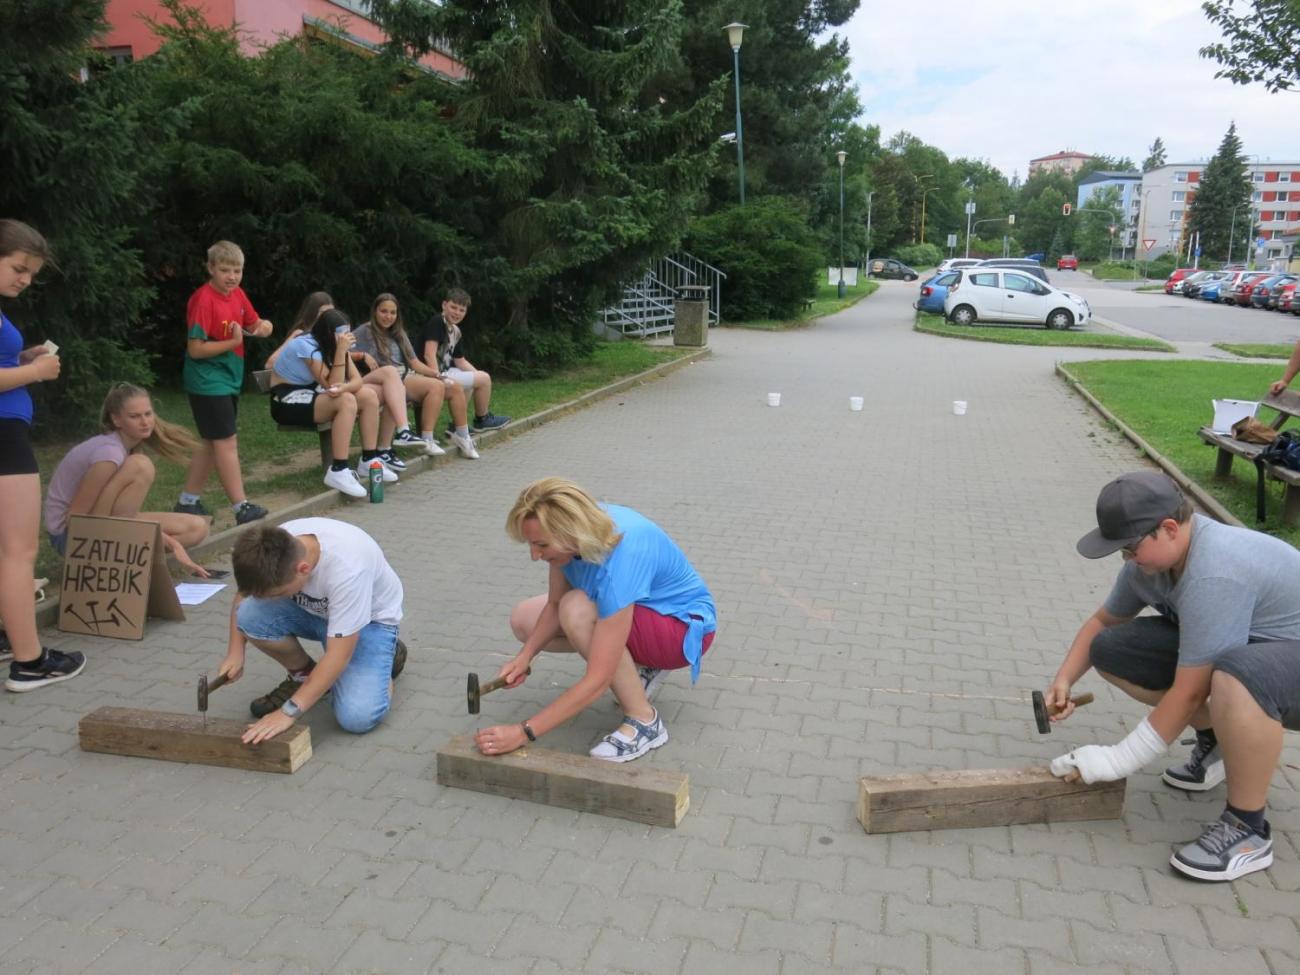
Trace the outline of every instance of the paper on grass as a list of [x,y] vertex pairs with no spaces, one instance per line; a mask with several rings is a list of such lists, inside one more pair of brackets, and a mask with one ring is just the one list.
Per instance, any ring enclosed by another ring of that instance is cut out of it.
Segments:
[[175,588],[179,601],[182,605],[200,605],[225,587],[224,583],[213,584],[209,583],[178,583]]
[[1213,432],[1223,434],[1231,433],[1232,427],[1238,421],[1246,417],[1254,416],[1260,404],[1260,401],[1248,401],[1232,399],[1212,400],[1214,415],[1211,427]]

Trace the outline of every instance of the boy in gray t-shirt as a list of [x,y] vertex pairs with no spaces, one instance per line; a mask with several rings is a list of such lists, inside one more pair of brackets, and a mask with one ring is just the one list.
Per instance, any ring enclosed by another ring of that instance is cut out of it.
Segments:
[[[1133,733],[1114,746],[1087,745],[1054,760],[1051,771],[1072,781],[1109,781],[1129,776],[1163,753],[1189,723],[1197,732],[1197,743],[1188,762],[1165,770],[1163,781],[1182,790],[1205,791],[1228,779],[1227,809],[1197,840],[1175,853],[1170,861],[1177,870],[1200,879],[1224,881],[1270,866],[1272,859],[1271,834],[1264,812],[1269,784],[1280,754],[1283,728],[1300,728],[1300,552],[1280,539],[1197,516],[1174,482],[1160,472],[1142,471],[1121,476],[1103,489],[1097,501],[1097,526],[1076,545],[1083,556],[1097,559],[1121,550],[1126,561],[1103,605],[1082,625],[1044,698],[1055,721],[1071,714],[1070,687],[1089,669],[1153,709]],[[1149,606],[1159,615],[1137,616]]]

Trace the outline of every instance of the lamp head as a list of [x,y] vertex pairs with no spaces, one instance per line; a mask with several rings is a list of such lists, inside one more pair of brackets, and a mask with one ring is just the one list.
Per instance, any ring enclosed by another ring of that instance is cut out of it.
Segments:
[[841,150],[836,152],[838,163],[841,168],[844,166],[847,154],[844,150]]
[[738,22],[734,22],[727,25],[723,28],[727,33],[728,39],[733,51],[737,51],[741,48],[744,30],[749,26]]

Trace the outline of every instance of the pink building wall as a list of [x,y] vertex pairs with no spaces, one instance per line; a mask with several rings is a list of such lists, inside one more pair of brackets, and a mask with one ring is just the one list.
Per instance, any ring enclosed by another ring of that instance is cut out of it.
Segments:
[[[237,23],[243,33],[243,46],[250,55],[259,48],[299,34],[308,26],[307,19],[323,23],[328,29],[364,43],[379,44],[384,41],[384,33],[366,18],[345,5],[324,0],[198,0],[211,24],[225,26]],[[127,49],[134,60],[145,57],[158,51],[161,44],[141,15],[165,21],[166,16],[158,0],[109,0],[105,17],[111,27],[98,46],[111,49]],[[464,66],[446,54],[434,52],[420,60],[423,65],[445,76],[456,79],[464,78],[467,72]]]

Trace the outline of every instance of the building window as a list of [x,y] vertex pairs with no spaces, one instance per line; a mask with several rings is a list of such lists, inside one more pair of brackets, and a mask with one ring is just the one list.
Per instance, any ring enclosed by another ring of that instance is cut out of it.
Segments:
[[1188,180],[1188,173],[1184,171],[1185,172],[1176,172],[1174,176],[1174,181],[1178,183],[1186,183]]
[[1287,183],[1291,182],[1292,173],[1288,172],[1280,172],[1278,181],[1280,182]]
[[1181,221],[1183,214],[1183,210],[1170,210],[1170,221],[1173,222]]
[[1262,202],[1263,196],[1262,191],[1254,191],[1251,196],[1252,202]]
[[1255,171],[1252,175],[1253,181],[1257,183],[1261,183],[1265,181],[1265,174],[1261,171]]
[[1184,202],[1186,199],[1186,191],[1172,191],[1172,202]]

